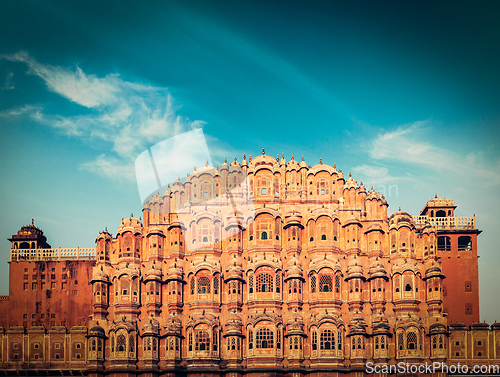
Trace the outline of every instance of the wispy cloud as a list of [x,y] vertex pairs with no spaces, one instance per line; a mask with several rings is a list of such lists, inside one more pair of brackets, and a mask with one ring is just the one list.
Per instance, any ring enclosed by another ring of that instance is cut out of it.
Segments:
[[376,160],[394,161],[394,162],[414,164],[444,172],[452,172],[475,179],[481,182],[483,186],[492,186],[500,184],[500,161],[489,162],[485,159],[482,151],[472,152],[464,156],[453,151],[439,147],[425,140],[423,132],[427,127],[431,127],[430,122],[422,121],[411,124],[402,126],[395,130],[379,134],[371,143],[369,149],[369,153],[370,157]]
[[132,179],[134,177],[125,172],[133,171],[133,162],[138,155],[151,144],[187,131],[203,126],[204,122],[190,120],[177,114],[177,109],[167,88],[127,81],[123,79],[117,74],[111,74],[101,77],[86,73],[79,67],[68,68],[40,63],[24,51],[9,55],[0,55],[0,58],[28,65],[27,73],[41,78],[49,90],[87,109],[82,115],[64,116],[57,114],[47,114],[42,107],[30,106],[10,110],[1,114],[2,116],[29,115],[41,123],[52,127],[62,133],[85,140],[98,140],[110,144],[110,152],[99,156],[96,160],[82,165],[82,168],[111,177],[118,176],[121,172]]
[[389,169],[386,167],[377,166],[369,165],[364,164],[364,165],[357,166],[352,169],[354,173],[358,174],[365,179],[365,184],[379,184],[387,182],[391,182],[399,178],[394,177],[389,174]]
[[6,77],[4,85],[1,89],[2,90],[10,90],[15,89],[15,86],[12,80],[13,79],[14,73],[9,71]]

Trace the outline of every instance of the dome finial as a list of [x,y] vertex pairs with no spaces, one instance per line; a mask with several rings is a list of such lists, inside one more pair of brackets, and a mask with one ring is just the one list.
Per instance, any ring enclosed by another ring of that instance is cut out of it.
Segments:
[[302,161],[306,161],[304,159],[304,156],[302,156]]
[[262,155],[265,155],[265,150],[266,149],[262,148]]
[[350,171],[349,174],[350,179],[352,176]]
[[401,211],[401,207],[399,205],[399,211]]
[[225,163],[227,163],[227,159],[225,157],[224,162]]
[[245,160],[246,158],[246,154],[244,153],[243,159]]
[[320,160],[320,164],[323,164],[322,159],[321,157]]
[[435,197],[437,200],[437,194],[436,192]]
[[206,167],[208,167],[208,163],[209,165],[208,159],[206,159]]

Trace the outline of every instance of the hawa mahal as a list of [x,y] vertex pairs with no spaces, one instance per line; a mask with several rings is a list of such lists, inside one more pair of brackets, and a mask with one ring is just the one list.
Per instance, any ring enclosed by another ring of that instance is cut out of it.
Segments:
[[475,217],[455,217],[453,200],[435,198],[428,201],[417,217],[400,210],[388,216],[386,198],[336,168],[322,163],[312,166],[303,161],[267,156],[263,151],[261,156],[216,167],[203,166],[144,202],[142,216],[123,219],[114,236],[106,230],[97,235],[95,249],[51,248],[42,231],[33,224],[24,226],[11,239],[9,296],[0,296],[0,375],[171,376],[315,376],[364,375],[366,363],[381,364],[440,362],[468,364],[500,364],[500,324],[479,323],[479,303],[477,237],[481,231],[476,228]]

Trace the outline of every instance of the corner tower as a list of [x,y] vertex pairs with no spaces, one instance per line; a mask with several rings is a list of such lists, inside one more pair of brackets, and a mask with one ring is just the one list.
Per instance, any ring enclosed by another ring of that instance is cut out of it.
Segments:
[[441,199],[436,195],[434,199],[428,201],[417,219],[417,224],[422,226],[428,221],[432,227],[436,229],[437,235],[437,255],[442,263],[442,272],[446,277],[443,286],[443,302],[444,312],[448,314],[449,323],[460,322],[470,325],[474,322],[479,322],[479,289],[477,243],[477,236],[482,232],[476,228],[475,216],[467,217],[455,217],[455,207],[453,200]]

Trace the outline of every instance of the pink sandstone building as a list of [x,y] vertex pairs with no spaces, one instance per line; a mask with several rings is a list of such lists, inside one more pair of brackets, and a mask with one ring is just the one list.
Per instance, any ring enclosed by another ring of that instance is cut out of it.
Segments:
[[9,295],[0,299],[0,369],[4,375],[173,376],[335,376],[364,374],[366,364],[427,363],[500,364],[500,324],[479,323],[479,301],[476,217],[455,217],[453,200],[430,199],[417,217],[400,210],[388,216],[385,196],[368,189],[333,166],[270,157],[263,155],[216,168],[201,167],[162,193],[154,194],[144,205],[141,217],[125,217],[114,236],[106,230],[98,234],[95,249],[51,249],[42,231],[33,225],[24,226],[12,239]]

